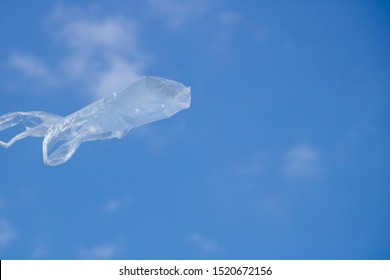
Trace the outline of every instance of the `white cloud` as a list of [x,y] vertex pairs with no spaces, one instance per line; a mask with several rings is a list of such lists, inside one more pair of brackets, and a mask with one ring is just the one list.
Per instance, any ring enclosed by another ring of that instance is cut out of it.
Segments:
[[14,68],[20,71],[25,75],[34,78],[38,78],[47,77],[50,71],[43,61],[39,58],[34,56],[20,53],[12,53],[9,59],[9,65]]
[[258,162],[252,162],[238,167],[238,171],[240,175],[246,176],[254,174],[258,174],[263,170],[263,166]]
[[226,12],[221,12],[217,17],[220,23],[226,26],[233,26],[239,23],[241,19],[241,15],[239,13],[230,11],[224,11]]
[[242,21],[242,15],[236,11],[224,10],[219,9],[221,5],[217,1],[195,0],[168,0],[164,1],[158,0],[149,0],[148,3],[153,15],[162,22],[162,26],[170,31],[177,31],[185,33],[185,36],[192,36],[197,39],[202,38],[202,48],[206,46],[213,55],[221,56],[225,56],[229,54],[228,48],[231,44],[236,28]]
[[65,42],[75,49],[79,49],[83,51],[87,50],[92,51],[96,48],[102,48],[112,50],[122,50],[135,51],[136,47],[135,45],[137,40],[135,36],[135,24],[131,21],[118,18],[109,18],[100,20],[94,19],[82,18],[70,21],[65,19],[59,37],[64,39]]
[[141,75],[142,69],[146,66],[147,56],[140,51],[137,24],[131,20],[113,16],[104,18],[98,18],[73,12],[74,10],[58,7],[51,16],[50,20],[56,27],[54,34],[59,43],[63,43],[69,49],[69,55],[60,59],[60,68],[70,79],[79,80],[82,78],[87,91],[101,96],[123,88],[127,86]]
[[106,242],[96,243],[98,244],[88,245],[82,244],[76,252],[79,257],[83,259],[111,259],[120,257],[120,255],[126,252],[128,248],[127,239],[127,235],[122,235]]
[[114,199],[110,199],[110,200],[106,202],[103,208],[105,212],[111,213],[112,212],[116,212],[121,206],[121,204],[119,200]]
[[16,231],[7,218],[0,218],[0,248],[2,248],[8,245],[14,240],[17,236],[18,235]]
[[301,145],[292,148],[286,153],[285,158],[285,163],[282,170],[285,175],[289,177],[298,177],[302,178],[315,177],[319,175],[320,171],[318,162],[319,160],[318,152],[312,148],[306,145]]
[[82,85],[81,91],[101,96],[117,91],[127,86],[142,75],[141,73],[148,63],[149,56],[141,51],[138,33],[138,25],[132,20],[114,16],[100,17],[87,10],[74,7],[57,6],[53,11],[46,22],[49,27],[52,41],[58,45],[60,55],[55,58],[53,63],[49,66],[39,57],[19,52],[10,56],[9,64],[32,79],[36,79],[38,83],[44,83],[54,86],[59,86],[65,83]]
[[97,94],[102,95],[123,89],[129,85],[134,81],[140,77],[141,69],[143,69],[143,64],[139,62],[135,62],[131,63],[123,59],[119,55],[111,59],[107,69],[96,74],[100,78],[93,81],[96,83],[90,83],[89,88],[90,92],[96,91]]
[[34,258],[43,258],[47,257],[50,253],[50,250],[48,246],[44,244],[39,244],[34,247],[31,256]]
[[189,241],[201,250],[203,253],[208,254],[220,253],[224,251],[222,247],[214,240],[203,235],[198,233],[194,233],[189,236]]
[[42,233],[38,235],[33,237],[32,242],[32,248],[31,257],[40,259],[44,258],[48,258],[51,252],[50,244],[51,242],[51,235],[48,233]]
[[134,198],[133,197],[129,195],[125,195],[125,196],[119,199],[110,199],[105,203],[103,207],[103,211],[107,213],[112,213],[117,211],[122,208],[124,208],[130,205],[134,200]]
[[81,257],[85,259],[109,259],[113,258],[118,251],[118,246],[112,243],[105,243],[107,244],[103,244],[91,247],[92,248],[82,250],[80,253]]
[[206,1],[200,0],[167,0],[163,1],[159,0],[149,0],[149,5],[153,12],[159,17],[166,21],[166,27],[173,30],[177,30],[182,28],[189,23],[193,22],[197,20],[207,12],[208,8]]

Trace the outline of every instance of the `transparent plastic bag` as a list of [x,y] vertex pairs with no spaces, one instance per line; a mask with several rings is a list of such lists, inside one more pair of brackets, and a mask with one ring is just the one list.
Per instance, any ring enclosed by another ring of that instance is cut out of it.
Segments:
[[190,88],[178,82],[162,78],[145,76],[126,89],[98,100],[87,106],[65,117],[38,111],[9,113],[0,117],[0,131],[19,124],[24,126],[26,130],[18,134],[7,143],[0,141],[0,146],[7,148],[17,141],[26,137],[44,137],[43,144],[43,160],[46,165],[55,166],[64,163],[70,159],[82,142],[124,137],[130,129],[151,122],[167,118],[182,110],[190,107],[191,99]]

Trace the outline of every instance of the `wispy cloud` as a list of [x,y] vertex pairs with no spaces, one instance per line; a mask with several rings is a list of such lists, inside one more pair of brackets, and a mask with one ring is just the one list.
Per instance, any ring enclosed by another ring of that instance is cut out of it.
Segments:
[[117,212],[117,211],[126,207],[130,205],[134,201],[134,197],[129,195],[125,195],[124,197],[120,198],[116,198],[110,199],[104,204],[103,209],[104,212],[109,213]]
[[44,244],[38,244],[40,245],[35,245],[33,249],[32,254],[31,253],[32,258],[47,258],[50,253],[50,250],[48,246]]
[[74,252],[78,258],[87,259],[110,259],[121,258],[122,255],[128,254],[128,250],[129,246],[128,241],[128,232],[124,235],[118,235],[114,238],[99,242],[87,245],[87,244],[83,242],[77,246],[79,248]]
[[235,29],[242,22],[242,17],[240,13],[230,10],[223,10],[217,1],[191,0],[171,0],[165,1],[153,0],[149,0],[148,3],[153,15],[161,21],[163,28],[169,31],[176,32],[181,34],[185,33],[185,36],[192,36],[198,39],[201,35],[202,41],[202,48],[206,47],[213,55],[220,56],[228,55],[228,48],[231,44]]
[[290,149],[285,155],[285,161],[284,165],[282,169],[283,174],[289,177],[309,178],[318,176],[320,174],[319,161],[319,155],[317,151],[307,145],[300,145]]
[[127,240],[127,236],[118,236],[112,240],[105,242],[99,243],[89,246],[83,246],[76,252],[78,256],[83,259],[112,259],[117,258],[126,253],[128,247]]
[[7,246],[8,245],[18,236],[17,232],[12,225],[8,219],[4,218],[0,218],[0,249]]
[[243,176],[255,174],[258,174],[263,168],[260,164],[256,162],[252,162],[238,167],[238,170],[239,174],[243,175]]
[[129,19],[116,16],[99,17],[88,11],[74,7],[57,6],[49,16],[46,22],[49,27],[51,39],[62,51],[62,55],[57,56],[52,64],[48,65],[43,59],[31,54],[18,52],[9,56],[9,65],[21,72],[32,79],[39,79],[39,83],[45,82],[50,85],[59,85],[64,83],[79,83],[84,91],[101,96],[126,87],[139,77],[146,66],[149,56],[141,51],[137,23]]
[[49,21],[56,28],[53,32],[53,37],[60,43],[65,45],[68,49],[69,53],[67,56],[60,58],[60,68],[69,78],[78,80],[81,76],[89,92],[104,95],[123,88],[140,76],[142,69],[146,66],[147,56],[140,49],[140,44],[138,36],[138,26],[135,21],[115,16],[110,16],[102,18],[82,13],[74,9],[69,9],[59,5],[53,12]]
[[[150,0],[144,4],[148,13],[131,18],[116,14],[101,15],[98,5],[93,8],[76,6],[57,5],[44,21],[49,42],[56,51],[49,59],[27,51],[20,50],[12,52],[8,58],[8,65],[21,73],[30,81],[39,86],[43,85],[58,88],[68,85],[78,86],[80,92],[85,92],[100,97],[124,88],[143,75],[154,58],[150,53],[144,51],[141,33],[144,25],[150,25],[153,21],[145,22],[150,16],[159,19],[159,25],[154,28],[164,27],[174,31],[185,31],[184,36],[192,36],[191,34],[202,32],[206,35],[204,45],[208,45],[211,51],[217,54],[223,53],[230,40],[233,29],[241,20],[241,15],[233,11],[216,10],[216,5],[204,0],[197,1],[191,0],[170,0],[164,1]],[[141,9],[139,13],[143,13],[145,9]],[[200,25],[203,29],[199,32]]]
[[198,233],[194,233],[189,236],[189,240],[191,244],[195,245],[197,247],[205,254],[209,254],[222,253],[224,250],[216,241],[210,238]]
[[226,26],[233,26],[239,23],[241,19],[241,15],[239,13],[231,11],[223,11],[225,12],[220,12],[217,17],[220,23]]
[[50,234],[46,233],[43,233],[39,235],[35,237],[34,237],[32,241],[33,247],[31,254],[32,259],[33,258],[46,258],[50,255],[51,251],[50,244],[51,238]]
[[80,253],[81,258],[86,259],[110,259],[114,257],[118,251],[118,247],[116,244],[112,243],[105,243],[107,244],[102,244],[94,246],[93,247],[81,250]]
[[44,60],[38,57],[33,55],[20,52],[13,52],[9,57],[8,62],[8,66],[16,70],[22,74],[24,78],[37,81],[41,87],[50,87],[58,85],[60,80],[56,77],[55,73],[55,69],[51,69],[45,62]]
[[155,17],[161,20],[162,26],[170,31],[180,32],[185,31],[186,35],[197,34],[198,37],[201,32],[203,40],[202,44],[207,45],[214,54],[218,55],[226,53],[226,48],[229,44],[234,28],[241,22],[242,18],[241,14],[235,11],[227,10],[221,10],[218,2],[207,1],[203,0],[169,0],[165,1],[153,0],[149,0],[148,3],[150,9]]
[[199,19],[207,12],[208,8],[206,1],[200,0],[168,0],[164,1],[156,0],[149,0],[148,3],[154,14],[164,20],[165,25],[168,29],[175,30],[180,30],[188,24],[193,22]]
[[46,77],[49,73],[50,72],[48,68],[43,61],[39,58],[32,56],[34,55],[30,55],[19,53],[12,53],[9,59],[9,64],[10,66],[15,68],[20,71],[27,76],[31,77],[35,77],[39,78]]

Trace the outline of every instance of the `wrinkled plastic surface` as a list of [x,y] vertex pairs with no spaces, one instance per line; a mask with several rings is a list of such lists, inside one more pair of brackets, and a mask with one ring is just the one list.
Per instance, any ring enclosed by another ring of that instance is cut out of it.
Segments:
[[135,127],[151,122],[167,118],[182,110],[190,107],[191,99],[190,88],[180,83],[167,79],[147,76],[142,78],[127,88],[119,92],[98,100],[74,113],[65,117],[38,111],[9,113],[0,117],[0,131],[19,124],[27,129],[14,137],[7,143],[0,141],[0,146],[7,148],[15,142],[28,136],[37,137],[44,137],[43,144],[43,160],[46,165],[55,166],[64,163],[70,159],[82,142],[124,137],[129,130]]

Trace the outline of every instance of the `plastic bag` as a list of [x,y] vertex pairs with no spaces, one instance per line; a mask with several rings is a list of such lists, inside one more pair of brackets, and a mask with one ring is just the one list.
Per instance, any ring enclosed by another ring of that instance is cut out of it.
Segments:
[[27,129],[14,137],[7,143],[0,141],[0,146],[7,148],[15,142],[28,136],[37,137],[44,137],[43,144],[43,160],[46,165],[55,166],[64,163],[70,159],[82,142],[124,137],[130,129],[151,122],[167,118],[182,110],[190,107],[191,99],[190,88],[174,81],[162,78],[145,76],[127,88],[118,93],[114,93],[104,98],[100,99],[68,116],[64,117],[40,111],[8,113],[0,117],[0,131],[19,124]]

